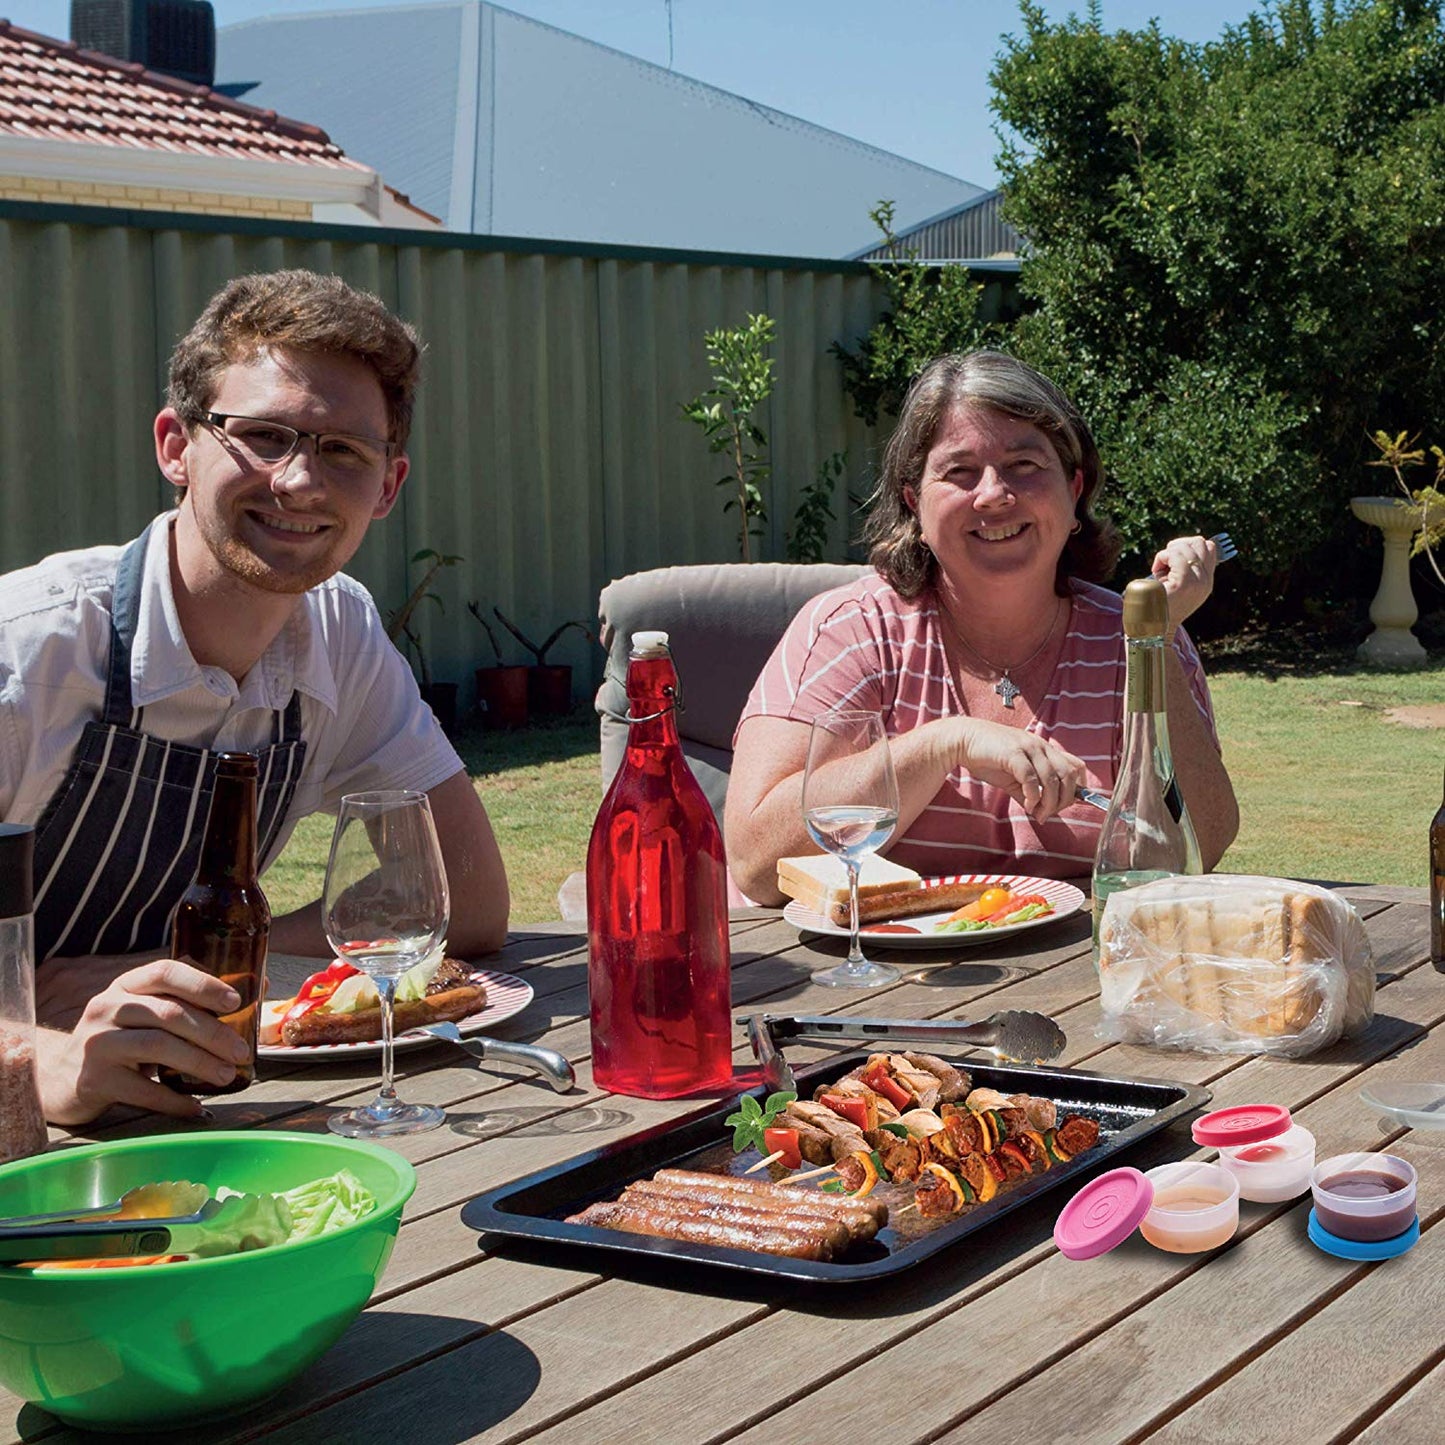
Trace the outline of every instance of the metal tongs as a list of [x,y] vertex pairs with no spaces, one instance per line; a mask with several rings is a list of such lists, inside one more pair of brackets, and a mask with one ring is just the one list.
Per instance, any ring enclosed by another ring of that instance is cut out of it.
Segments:
[[855,1041],[885,1044],[959,1044],[990,1049],[1002,1059],[1018,1062],[1047,1062],[1061,1055],[1067,1037],[1051,1017],[1034,1011],[1000,1011],[975,1024],[957,1020],[895,1020],[837,1017],[752,1015],[747,1018],[748,1037],[761,1067],[764,1082],[774,1090],[796,1090],[796,1080],[780,1049],[787,1040]]
[[172,1254],[201,1255],[237,1252],[237,1245],[219,1243],[234,1238],[236,1227],[253,1210],[253,1195],[234,1195],[222,1200],[208,1198],[190,1213],[168,1217],[114,1216],[97,1218],[93,1211],[80,1212],[81,1218],[40,1215],[0,1220],[0,1264],[34,1261],[133,1257]]

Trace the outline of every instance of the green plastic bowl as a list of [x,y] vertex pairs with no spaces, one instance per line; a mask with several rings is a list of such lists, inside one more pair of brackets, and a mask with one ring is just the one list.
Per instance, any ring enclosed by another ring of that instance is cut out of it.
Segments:
[[366,1219],[326,1237],[232,1256],[149,1267],[39,1273],[0,1267],[0,1380],[10,1391],[72,1423],[91,1428],[134,1431],[214,1418],[237,1411],[278,1390],[330,1347],[365,1306],[392,1252],[403,1206],[416,1188],[413,1166],[385,1148],[333,1136],[259,1131],[173,1134],[68,1149],[0,1167],[0,1218],[103,1203],[144,1182],[184,1180],[248,1192],[280,1191],[348,1168],[377,1196],[377,1207]]

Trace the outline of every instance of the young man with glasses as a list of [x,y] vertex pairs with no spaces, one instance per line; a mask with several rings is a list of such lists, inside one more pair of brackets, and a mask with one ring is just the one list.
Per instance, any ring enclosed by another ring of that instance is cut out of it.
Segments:
[[[374,298],[329,276],[290,271],[241,277],[220,290],[172,355],[167,403],[153,423],[158,465],[177,490],[177,506],[128,546],[64,553],[0,579],[0,818],[36,826],[36,949],[42,1095],[52,1122],[83,1123],[116,1101],[183,1116],[201,1107],[149,1077],[156,1064],[226,1084],[234,1075],[236,1037],[214,1016],[237,1004],[227,986],[167,957],[170,913],[194,871],[218,751],[249,750],[259,754],[258,831],[262,864],[276,857],[300,817],[336,808],[343,793],[379,788],[425,790],[432,805],[452,887],[450,950],[464,957],[497,948],[505,939],[509,898],[503,866],[487,816],[461,761],[420,699],[408,665],[389,641],[368,592],[341,573],[373,523],[391,512],[409,468],[406,452],[420,352],[416,334]],[[270,947],[279,952],[328,956],[318,902],[273,921]]]

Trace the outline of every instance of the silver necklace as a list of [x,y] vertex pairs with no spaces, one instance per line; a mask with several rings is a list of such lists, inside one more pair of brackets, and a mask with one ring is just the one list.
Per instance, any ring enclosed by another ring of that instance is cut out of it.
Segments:
[[953,636],[975,657],[992,671],[999,674],[993,685],[993,690],[1002,700],[1006,709],[1014,710],[1015,701],[1021,694],[1021,690],[1013,681],[1010,675],[1012,670],[1023,670],[1043,653],[1051,641],[1056,629],[1061,609],[1058,604],[1063,599],[1056,599],[1055,612],[1049,629],[1043,641],[1036,650],[1021,662],[1007,666],[1001,666],[987,658],[963,636],[940,601],[939,612]]

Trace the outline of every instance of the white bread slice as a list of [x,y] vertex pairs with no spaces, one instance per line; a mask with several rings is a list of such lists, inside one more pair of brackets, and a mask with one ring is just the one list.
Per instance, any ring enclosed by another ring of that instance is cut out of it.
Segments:
[[[830,854],[821,853],[778,859],[778,889],[815,912],[827,914],[832,903],[840,901],[846,906],[848,899],[847,872],[841,860]],[[921,888],[923,881],[917,872],[875,855],[869,855],[863,859],[860,870],[859,893],[860,903],[874,894]]]

